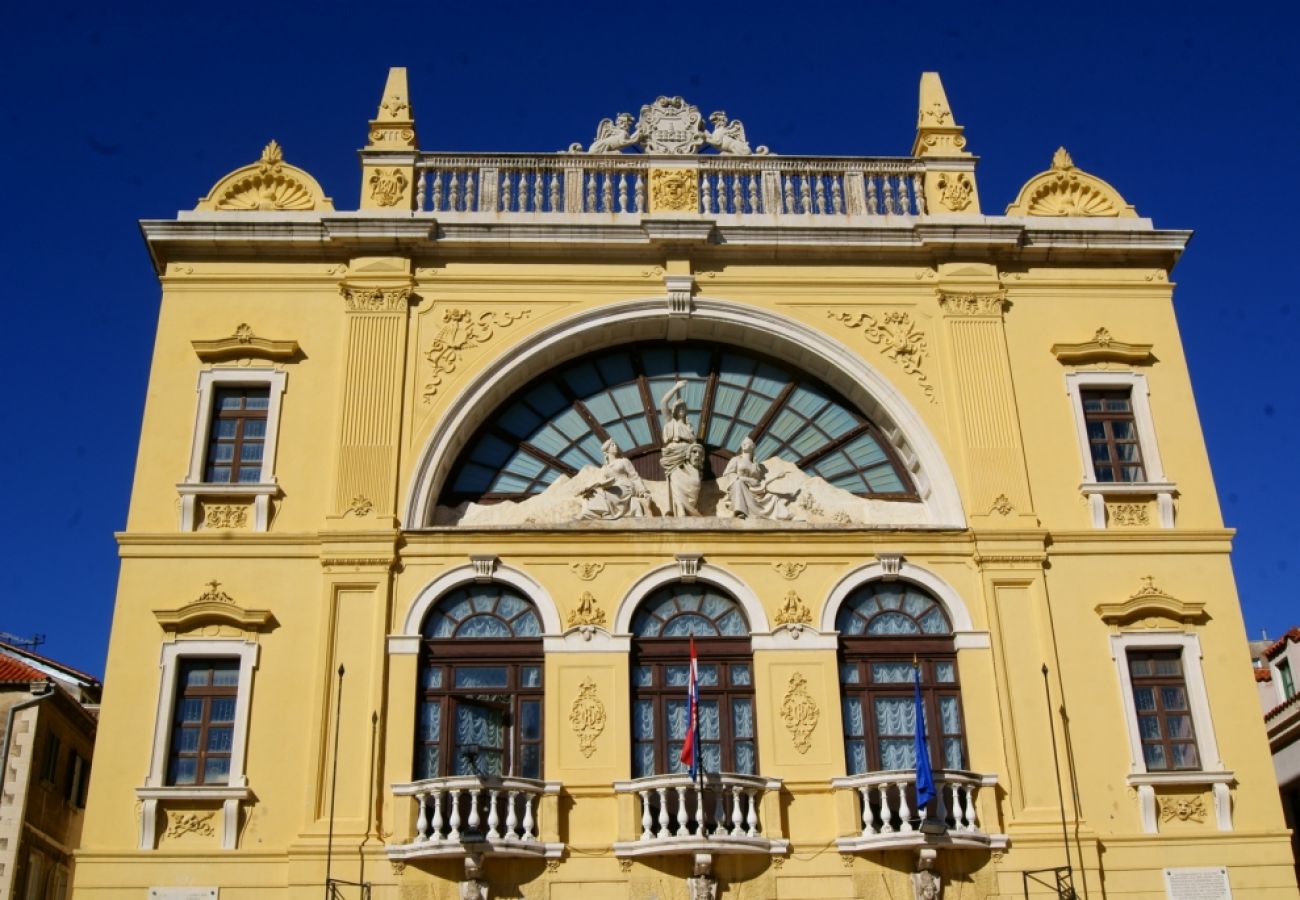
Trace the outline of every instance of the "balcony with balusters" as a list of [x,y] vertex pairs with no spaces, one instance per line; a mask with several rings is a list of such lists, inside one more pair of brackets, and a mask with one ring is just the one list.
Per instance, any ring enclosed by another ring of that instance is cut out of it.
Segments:
[[414,826],[408,842],[388,845],[387,853],[390,859],[403,860],[442,857],[499,856],[559,858],[565,845],[557,840],[557,826],[559,783],[512,777],[474,776],[455,776],[394,785],[393,792],[396,797],[414,798]]
[[979,799],[993,794],[998,777],[962,771],[936,770],[933,774],[938,795],[932,805],[915,809],[915,771],[876,772],[833,779],[832,789],[852,793],[855,818],[851,826],[841,829],[852,833],[837,840],[839,851],[845,853],[926,846],[978,849],[1001,849],[1007,846],[1007,835],[986,831]]
[[648,198],[650,171],[668,165],[678,176],[673,214],[696,213],[733,223],[842,222],[882,216],[923,216],[927,214],[923,183],[927,161],[908,158],[833,158],[696,156],[687,158],[608,154],[597,157],[579,154],[521,155],[501,154],[473,156],[423,152],[417,165],[416,210],[446,218],[523,218],[530,221],[582,221],[574,216],[638,220],[644,214],[661,211]]
[[620,857],[687,854],[755,854],[782,855],[789,852],[789,841],[781,836],[779,799],[782,783],[779,779],[725,773],[705,775],[700,785],[685,775],[659,775],[614,783],[615,793],[633,801],[636,837],[615,842],[615,854]]

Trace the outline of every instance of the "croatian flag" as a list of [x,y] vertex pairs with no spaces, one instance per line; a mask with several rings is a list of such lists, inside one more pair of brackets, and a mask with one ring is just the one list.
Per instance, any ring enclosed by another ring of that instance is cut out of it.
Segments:
[[914,751],[916,758],[916,806],[918,811],[927,807],[936,798],[936,787],[932,770],[926,736],[925,720],[920,681],[920,668],[914,663],[914,712],[915,718],[914,741]]
[[698,663],[692,635],[690,642],[690,658],[688,688],[688,721],[686,734],[679,761],[688,766],[690,778],[694,781],[698,779],[700,756],[698,748]]

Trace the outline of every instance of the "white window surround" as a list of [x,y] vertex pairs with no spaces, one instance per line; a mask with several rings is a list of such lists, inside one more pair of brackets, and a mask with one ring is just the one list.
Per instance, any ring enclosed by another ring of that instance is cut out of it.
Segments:
[[[254,529],[265,532],[269,524],[270,500],[279,491],[274,474],[276,449],[282,397],[286,386],[287,373],[273,368],[209,368],[200,371],[197,388],[198,398],[189,466],[185,479],[176,486],[182,498],[180,529],[184,531],[196,531],[199,524],[199,498],[230,498],[253,497]],[[213,399],[216,387],[240,386],[265,386],[269,388],[266,435],[264,440],[261,481],[253,483],[216,484],[203,481],[204,466],[213,412]]]
[[[1155,790],[1157,786],[1211,785],[1217,827],[1222,831],[1232,831],[1230,787],[1234,777],[1232,772],[1225,770],[1218,748],[1201,665],[1202,656],[1198,635],[1176,632],[1121,633],[1110,635],[1112,657],[1115,661],[1131,756],[1131,767],[1125,783],[1137,789],[1144,833],[1157,833],[1158,811]],[[1129,650],[1176,650],[1180,652],[1185,687],[1202,766],[1200,770],[1148,771],[1143,754],[1128,662]]]
[[[239,815],[239,803],[250,796],[245,770],[246,752],[253,674],[258,662],[259,646],[256,642],[240,639],[216,639],[212,640],[180,640],[162,644],[159,695],[149,767],[144,786],[135,790],[143,806],[139,847],[145,850],[155,849],[157,842],[157,809],[159,801],[176,800],[222,801],[223,807],[222,849],[235,849]],[[228,782],[224,785],[167,785],[166,780],[168,755],[181,661],[188,658],[237,658],[240,664]]]
[[[1066,373],[1065,380],[1074,415],[1084,478],[1079,488],[1089,501],[1093,527],[1106,528],[1105,498],[1109,496],[1155,495],[1161,527],[1172,528],[1174,523],[1173,495],[1177,486],[1168,481],[1161,462],[1149,400],[1149,390],[1145,374],[1132,372],[1090,371]],[[1095,475],[1081,394],[1084,389],[1129,389],[1146,478],[1144,482],[1098,482]]]

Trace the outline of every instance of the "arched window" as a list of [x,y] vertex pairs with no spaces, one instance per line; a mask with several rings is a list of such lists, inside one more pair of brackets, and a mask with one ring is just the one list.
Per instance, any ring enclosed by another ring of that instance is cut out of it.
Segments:
[[498,583],[474,584],[451,590],[434,605],[423,623],[414,768],[416,780],[455,775],[513,775],[537,779],[542,778],[542,735],[543,652],[541,620],[534,605],[512,588]]
[[881,432],[852,403],[810,375],[739,348],[695,342],[638,344],[598,353],[563,364],[535,380],[504,403],[476,433],[458,459],[438,503],[450,507],[468,501],[524,500],[543,491],[562,475],[573,476],[585,466],[602,465],[602,443],[612,438],[644,478],[660,479],[659,456],[662,444],[660,398],[678,379],[687,382],[682,394],[691,424],[707,452],[706,478],[719,476],[747,436],[755,440],[757,460],[779,457],[832,485],[861,496],[910,501],[919,500],[910,477]]
[[642,601],[632,619],[632,665],[633,777],[686,772],[680,758],[688,721],[689,638],[694,637],[699,668],[700,759],[705,773],[727,772],[753,774],[757,772],[752,656],[749,626],[737,601],[707,583],[672,583],[655,590]]
[[955,648],[951,624],[941,604],[922,588],[905,581],[874,582],[859,587],[844,600],[835,620],[839,634],[840,678],[846,759],[849,775],[874,771],[916,768],[915,735],[914,664],[919,668],[928,744],[933,768],[964,770],[967,762]]

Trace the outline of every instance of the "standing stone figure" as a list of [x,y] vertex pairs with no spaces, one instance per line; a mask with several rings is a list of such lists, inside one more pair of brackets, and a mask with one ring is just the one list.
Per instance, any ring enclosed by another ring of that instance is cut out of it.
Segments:
[[738,518],[771,519],[777,520],[791,518],[781,498],[768,491],[766,468],[754,459],[755,443],[747,436],[741,443],[739,452],[727,464],[723,477],[732,479],[727,488],[728,499],[734,516]]
[[686,403],[679,395],[688,382],[679,379],[664,395],[661,402],[663,413],[661,463],[668,485],[668,516],[699,516],[698,501],[700,490],[700,473],[704,463],[704,447],[697,443],[694,431],[687,419]]
[[603,444],[604,464],[601,469],[601,480],[582,490],[580,495],[585,501],[579,517],[583,519],[616,519],[651,515],[649,492],[631,462],[622,456],[620,449],[611,438]]

